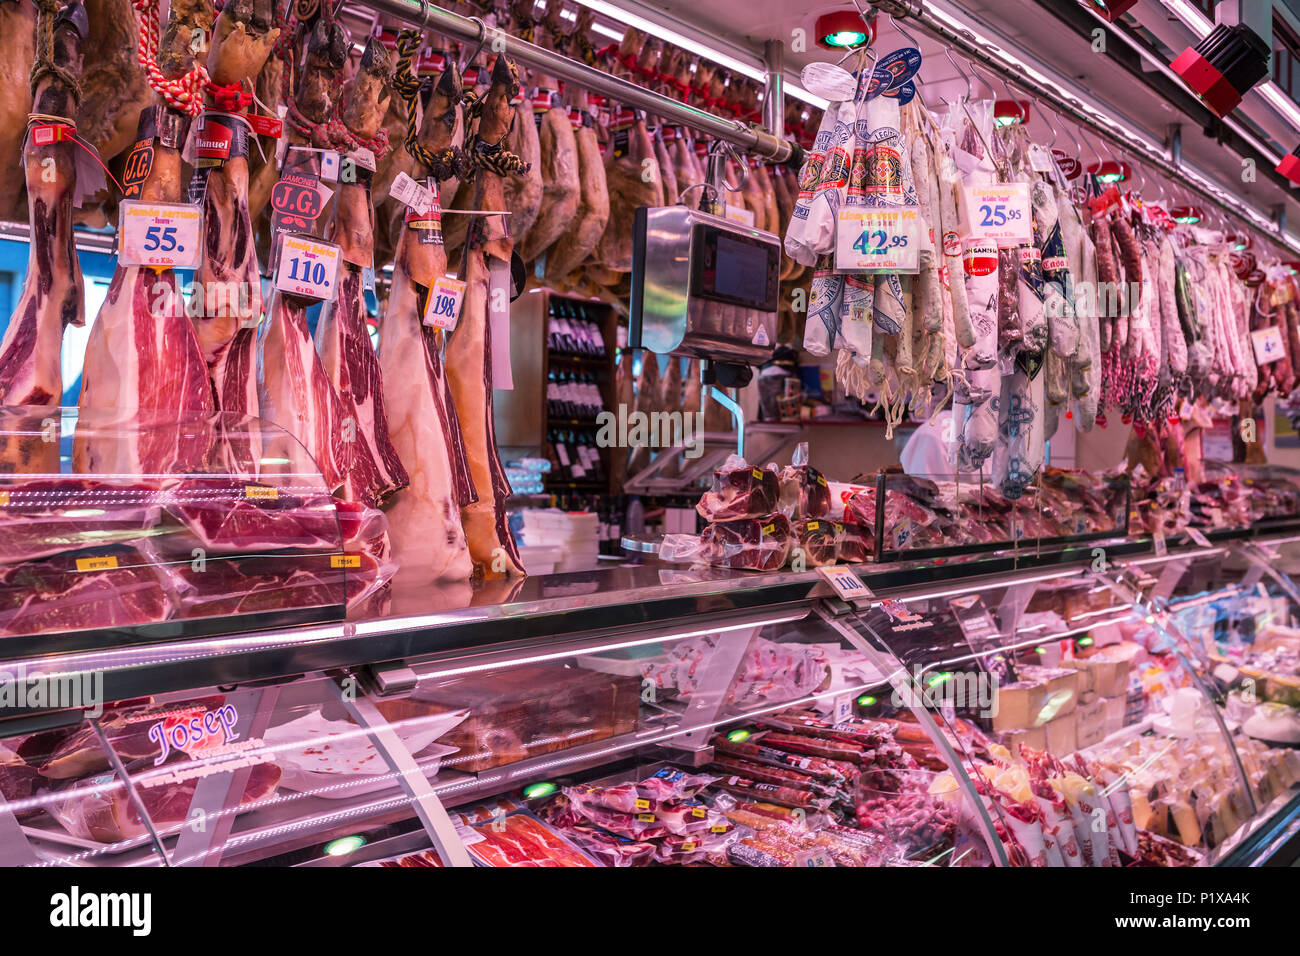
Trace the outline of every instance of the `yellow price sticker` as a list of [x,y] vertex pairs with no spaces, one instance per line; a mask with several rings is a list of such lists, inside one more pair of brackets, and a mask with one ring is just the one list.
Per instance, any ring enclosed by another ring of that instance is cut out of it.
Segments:
[[728,828],[724,825],[715,825],[710,828],[710,832],[715,833],[726,833]]
[[646,799],[636,799],[633,806],[638,810],[648,810],[650,807],[650,802]]
[[761,481],[763,477],[763,473],[761,469],[757,468],[752,469],[752,474],[755,479]]
[[331,568],[361,568],[361,557],[357,554],[345,554],[343,555],[331,555]]
[[10,502],[10,491],[0,491],[0,506],[7,506]]
[[774,533],[774,524],[769,524],[761,527],[761,533],[765,535]]
[[686,842],[681,845],[682,852],[687,852],[691,851],[695,849],[697,845],[695,842]]
[[636,815],[636,818],[639,822],[652,823],[656,822],[656,816],[652,813],[642,813]]
[[115,569],[118,567],[118,561],[116,556],[99,556],[101,557],[80,558],[76,560],[76,567],[78,572],[85,572]]
[[701,807],[697,807],[692,809],[692,814],[694,817],[701,818],[705,817],[707,812],[705,808]]
[[278,489],[274,487],[255,485],[247,485],[245,488],[245,494],[246,498],[259,499],[278,499]]

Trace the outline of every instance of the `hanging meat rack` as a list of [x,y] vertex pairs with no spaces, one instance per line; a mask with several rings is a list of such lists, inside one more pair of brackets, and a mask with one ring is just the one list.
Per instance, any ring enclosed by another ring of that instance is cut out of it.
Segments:
[[553,51],[519,39],[476,18],[465,17],[420,0],[359,0],[354,4],[401,20],[408,24],[473,46],[485,46],[542,73],[563,79],[588,92],[600,94],[626,106],[645,111],[670,124],[687,126],[710,137],[733,145],[755,157],[775,162],[802,163],[801,147],[782,137],[783,98],[781,42],[766,44],[766,77],[763,114],[766,128],[724,118],[641,87]]
[[[1033,79],[1025,70],[1007,62],[997,47],[983,44],[920,0],[876,0],[871,5],[880,12],[919,30],[959,54],[995,72],[1000,77],[1028,92],[1060,115],[1072,118],[1124,152],[1140,156],[1144,162],[1164,173],[1174,182],[1237,219],[1270,241],[1284,247],[1292,253],[1300,253],[1300,241],[1286,234],[1283,222],[1256,210],[1252,210],[1259,219],[1242,211],[1242,204],[1228,194],[1190,178],[1188,169],[1178,162],[1178,149],[1171,149],[1172,157],[1134,140],[1112,124],[1103,114],[1053,86]],[[1272,228],[1265,228],[1259,220],[1270,222]]]

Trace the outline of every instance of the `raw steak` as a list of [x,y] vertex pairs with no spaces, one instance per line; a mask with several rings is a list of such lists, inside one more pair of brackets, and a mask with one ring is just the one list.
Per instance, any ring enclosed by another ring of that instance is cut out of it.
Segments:
[[720,470],[715,471],[711,490],[705,494],[697,505],[697,512],[707,521],[715,522],[762,516],[776,510],[781,495],[780,480],[775,469],[751,467],[738,456],[732,455]]
[[606,228],[610,212],[604,165],[597,136],[588,114],[583,112],[583,125],[575,132],[580,178],[580,199],[575,216],[564,233],[551,248],[546,265],[546,276],[549,281],[558,282],[578,269],[595,248]]
[[[148,832],[124,787],[119,786],[105,792],[75,792],[52,807],[52,814],[69,834],[81,839],[107,843],[115,843],[141,836]],[[199,777],[197,775],[178,783],[137,786],[145,810],[156,829],[178,828],[188,820]],[[276,790],[281,774],[280,768],[271,762],[252,765],[240,802],[246,805],[267,798]],[[138,780],[138,774],[149,772],[150,763],[142,762],[126,769]]]
[[[324,307],[316,331],[316,344],[326,373],[340,400],[348,459],[343,497],[375,506],[408,483],[408,477],[389,436],[380,364],[369,337],[362,270],[373,265],[374,215],[370,193],[371,172],[359,163],[354,166],[355,182],[339,182],[332,238],[343,250],[339,284],[335,300]],[[392,71],[384,48],[373,36],[367,45],[347,99],[345,122],[353,134],[366,141],[375,137],[387,105],[387,85]]]
[[[77,190],[76,157],[80,147],[70,141],[38,145],[29,136],[23,158],[27,187],[30,234],[28,265],[21,295],[0,343],[0,406],[60,406],[63,392],[60,356],[63,332],[67,325],[84,325],[83,284],[73,236],[73,199]],[[28,437],[11,434],[0,436],[0,473],[59,473],[59,445],[36,417]],[[54,28],[54,65],[74,81],[80,71],[79,44],[87,29],[85,10],[74,2],[59,12]],[[37,113],[59,116],[72,115],[77,91],[69,89],[59,74],[46,70],[39,79],[35,100]],[[12,15],[8,7],[0,9],[0,22]],[[16,431],[17,420],[9,419],[5,431]]]
[[[447,368],[452,392],[464,431],[466,455],[477,500],[462,508],[462,521],[473,562],[484,572],[524,573],[508,523],[504,503],[511,493],[497,449],[493,411],[489,256],[508,265],[512,249],[511,239],[497,217],[476,217],[466,244],[464,278],[467,284],[460,321],[447,349]],[[518,88],[514,67],[504,55],[498,56],[471,151],[477,156],[491,153],[505,138],[512,113],[509,103]],[[504,210],[504,177],[482,165],[476,173],[474,209]]]
[[[65,632],[90,628],[110,628],[127,627],[164,620],[168,615],[168,603],[154,570],[138,552],[129,548],[115,547],[79,554],[61,554],[43,561],[13,566],[0,571],[0,634],[23,635]],[[90,557],[116,560],[116,568],[78,572],[77,560]]]
[[739,569],[772,571],[781,568],[787,561],[794,540],[790,523],[783,514],[778,513],[760,517],[713,523],[707,526],[701,535],[702,555],[704,561],[715,566]]
[[339,551],[342,535],[334,499],[322,489],[314,490],[303,485],[288,487],[244,483],[220,477],[196,477],[179,481],[147,500],[162,506],[169,518],[190,533],[174,543],[172,535],[159,535],[153,539],[157,548],[182,554],[188,562],[192,547],[201,547],[209,554],[253,553],[289,549],[308,549],[318,551]]
[[[96,543],[118,543],[144,536],[159,524],[161,492],[156,485],[143,483],[118,483],[69,477],[41,479],[6,486],[7,502],[0,510],[0,564],[14,564],[54,556],[86,546],[86,531],[94,529]],[[87,517],[75,517],[76,512],[83,512]]]

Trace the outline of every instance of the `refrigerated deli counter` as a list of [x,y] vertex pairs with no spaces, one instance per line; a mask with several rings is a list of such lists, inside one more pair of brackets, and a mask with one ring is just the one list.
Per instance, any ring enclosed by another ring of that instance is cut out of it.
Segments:
[[1,641],[0,862],[6,865],[372,865],[1103,866],[1282,865],[1296,858],[1300,825],[1300,594],[1289,572],[1300,567],[1300,524],[1160,541],[1124,539],[856,567],[848,573],[864,590],[846,600],[821,572],[758,574],[644,565],[437,589],[396,578],[387,614],[285,624],[216,634],[210,617],[137,627],[98,627]]

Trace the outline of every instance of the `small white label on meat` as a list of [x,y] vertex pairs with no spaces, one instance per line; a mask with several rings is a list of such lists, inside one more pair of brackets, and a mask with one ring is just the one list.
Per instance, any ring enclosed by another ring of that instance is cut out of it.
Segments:
[[465,282],[443,276],[436,279],[430,291],[424,317],[424,325],[451,331],[456,327],[466,286]]
[[168,268],[195,268],[201,256],[202,209],[201,205],[123,201],[120,205],[119,251],[118,257],[120,265]]
[[752,344],[762,347],[767,347],[770,343],[770,339],[765,325],[760,323],[752,339]]
[[990,240],[1000,245],[1013,246],[1032,242],[1032,221],[1029,183],[1015,183],[1011,184],[984,184],[965,187],[962,192],[964,207],[963,221],[969,228],[969,237]]
[[321,179],[336,182],[338,181],[340,168],[340,156],[337,151],[327,150],[322,153],[321,166]]
[[1047,148],[1039,144],[1030,144],[1028,155],[1031,168],[1037,172],[1052,172],[1054,168],[1054,163],[1052,155]]
[[1262,365],[1278,361],[1283,357],[1285,353],[1280,331],[1275,325],[1251,333],[1257,364]]
[[920,232],[919,207],[905,206],[880,208],[855,206],[841,209],[838,213],[836,243],[836,272],[900,273],[919,274]]
[[376,171],[377,166],[374,153],[370,149],[363,147],[359,147],[349,154],[349,158],[358,165],[372,172]]
[[282,234],[275,287],[286,293],[328,301],[334,299],[340,251],[338,246],[309,237],[288,233]]
[[425,213],[434,206],[435,198],[430,191],[403,172],[399,172],[395,178],[390,189],[390,196],[400,202],[412,208],[418,213]]

